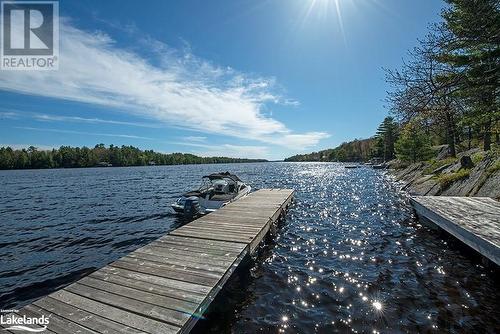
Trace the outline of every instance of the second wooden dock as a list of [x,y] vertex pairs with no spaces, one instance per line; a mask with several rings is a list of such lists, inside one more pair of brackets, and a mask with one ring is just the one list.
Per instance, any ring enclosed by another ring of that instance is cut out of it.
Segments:
[[[187,333],[204,314],[210,304],[245,256],[254,252],[269,230],[291,203],[294,190],[272,189],[262,189],[215,212],[187,224],[68,286],[34,302],[15,313],[9,315],[15,318],[24,316],[34,318],[49,317],[49,323],[43,333],[71,334],[76,333]],[[30,328],[43,330],[44,326],[30,324]],[[11,333],[17,332],[11,328]]]
[[478,197],[458,197],[436,196],[418,196],[411,199],[412,204],[420,217],[432,222],[497,265],[500,265],[500,203],[490,198]]

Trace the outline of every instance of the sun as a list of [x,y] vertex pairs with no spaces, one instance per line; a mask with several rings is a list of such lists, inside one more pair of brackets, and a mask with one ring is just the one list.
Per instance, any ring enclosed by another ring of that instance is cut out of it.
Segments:
[[[325,19],[331,19],[331,14],[334,13],[337,19],[339,27],[345,39],[344,32],[344,28],[342,12],[341,3],[340,5],[341,0],[309,0],[307,11],[305,15],[305,19],[313,15],[317,15]],[[344,3],[352,1],[350,0],[343,0]]]

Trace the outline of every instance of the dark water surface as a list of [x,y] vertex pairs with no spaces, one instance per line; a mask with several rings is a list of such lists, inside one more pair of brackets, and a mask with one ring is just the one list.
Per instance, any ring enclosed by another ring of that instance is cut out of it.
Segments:
[[406,198],[381,172],[365,168],[349,170],[338,164],[314,163],[266,163],[260,164],[171,166],[159,167],[0,171],[0,308],[16,308],[75,280],[79,277],[120,257],[177,227],[182,223],[170,210],[168,205],[181,193],[198,185],[202,175],[228,169],[256,188],[275,187],[296,189],[295,202],[277,231],[272,242],[262,249],[257,261],[253,262],[245,284],[237,286],[232,297],[236,310],[219,320],[209,320],[206,330],[213,332],[256,333],[297,333],[456,332],[498,332],[500,327],[500,295],[494,274],[461,249],[458,243],[418,223],[414,218]]

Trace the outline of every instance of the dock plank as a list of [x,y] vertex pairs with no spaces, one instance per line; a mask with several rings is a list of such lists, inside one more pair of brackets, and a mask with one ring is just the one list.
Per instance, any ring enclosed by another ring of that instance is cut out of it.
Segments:
[[255,223],[256,224],[266,222],[271,219],[267,216],[245,215],[236,215],[230,212],[227,208],[224,212],[214,212],[200,218],[197,220],[204,221],[213,221],[230,222],[234,222],[234,224],[244,223],[247,224]]
[[215,215],[214,213],[204,216],[192,223],[202,223],[213,224],[215,223],[220,224],[224,224],[240,226],[258,227],[267,224],[268,220],[248,218],[234,217],[227,215]]
[[242,243],[249,243],[254,239],[250,236],[243,236],[236,234],[221,233],[215,234],[205,231],[201,232],[187,231],[183,230],[179,231],[175,230],[177,231],[172,232],[171,231],[172,235],[181,236],[188,236],[202,239],[211,240],[215,240],[235,242]]
[[190,271],[170,267],[163,265],[158,265],[154,263],[146,261],[130,261],[124,258],[111,264],[111,266],[140,272],[157,276],[174,279],[186,282],[208,286],[212,286],[218,281],[218,277],[203,275],[199,275]]
[[183,245],[199,245],[205,247],[218,247],[226,249],[232,249],[236,251],[242,251],[246,246],[245,244],[241,244],[221,241],[217,240],[203,240],[196,238],[187,237],[181,236],[176,236],[172,234],[175,230],[168,235],[164,237],[157,239],[157,241],[177,242]]
[[134,299],[90,287],[77,282],[65,288],[64,290],[98,302],[102,303],[131,312],[137,313],[146,317],[159,321],[161,321],[180,327],[187,321],[188,315],[183,312],[170,309]]
[[[131,258],[139,260],[145,260],[156,263],[189,269],[195,269],[197,270],[223,274],[228,264],[224,265],[216,264],[210,264],[198,262],[194,262],[172,259],[165,256],[162,256],[158,253],[154,255],[152,254],[137,252],[128,255],[128,258]],[[207,260],[209,259],[207,256]]]
[[184,299],[175,298],[156,293],[152,293],[151,291],[145,291],[142,289],[138,289],[129,287],[112,282],[102,280],[88,276],[77,282],[81,284],[115,294],[145,302],[151,304],[164,307],[185,313],[193,313],[197,307],[196,303],[183,300]]
[[188,302],[197,304],[203,300],[204,294],[187,291],[179,289],[151,283],[146,281],[142,281],[114,274],[109,274],[99,271],[88,276],[89,278],[93,278],[123,286],[128,287],[145,292],[186,301]]
[[53,315],[55,311],[60,316],[80,325],[100,333],[115,334],[125,333],[137,334],[145,332],[110,320],[57,300],[50,297],[46,297],[36,301],[33,305],[39,307],[40,312],[42,312],[42,308],[46,313]]
[[288,207],[293,196],[293,190],[277,190],[261,189],[210,214],[193,221],[153,241],[66,287],[36,301],[20,310],[21,314],[44,314],[53,320],[46,332],[60,334],[79,333],[84,334],[151,333],[188,333],[207,310],[216,296],[244,258],[255,251],[271,227]]
[[197,257],[196,253],[205,254],[209,254],[217,258],[224,259],[230,257],[234,257],[239,255],[243,250],[236,250],[224,248],[216,247],[204,247],[197,244],[195,245],[184,245],[177,243],[173,243],[170,241],[163,241],[157,240],[156,242],[150,243],[151,247],[157,247],[167,249],[174,254],[185,254],[194,253],[192,257]]
[[19,315],[25,315],[28,317],[39,317],[43,315],[49,317],[49,323],[47,326],[47,328],[55,333],[62,334],[99,334],[95,331],[68,320],[58,315],[50,314],[45,310],[39,307],[33,305],[29,305],[19,311]]
[[226,266],[231,265],[234,260],[233,254],[225,255],[221,255],[217,253],[209,252],[194,252],[191,248],[184,253],[174,252],[173,249],[165,247],[157,247],[150,249],[145,249],[129,254],[132,256],[143,257],[147,255],[150,259],[164,263],[179,264],[186,264],[194,266],[197,268],[205,268],[208,270],[214,269],[216,271],[220,270],[224,273]]
[[[131,312],[115,307],[109,305],[105,303],[101,303],[88,298],[83,297],[65,290],[59,290],[50,295],[50,297],[94,314],[98,314],[107,319],[135,328],[139,329],[147,333],[166,333],[171,334],[179,332],[180,327],[175,326],[168,323],[159,321]],[[53,314],[58,314],[60,310],[54,310]]]
[[130,255],[123,257],[120,261],[136,264],[142,267],[142,265],[166,270],[175,270],[183,273],[200,276],[202,277],[218,279],[221,275],[221,273],[208,271],[200,268],[197,268],[193,265],[185,263],[172,264],[170,263],[162,263],[141,258],[133,257]]
[[202,297],[209,293],[210,289],[208,287],[193,283],[172,279],[167,278],[124,269],[107,266],[98,271],[108,275],[118,276],[139,281],[141,285],[143,285],[148,282],[152,284],[158,285],[163,287],[177,290],[181,293],[187,293],[198,296]]
[[240,236],[252,238],[256,235],[260,229],[254,230],[246,230],[242,228],[238,227],[217,226],[211,225],[189,225],[178,229],[177,232],[183,231],[184,232],[191,232],[189,231],[204,233],[206,232],[211,233],[216,233],[220,234]]

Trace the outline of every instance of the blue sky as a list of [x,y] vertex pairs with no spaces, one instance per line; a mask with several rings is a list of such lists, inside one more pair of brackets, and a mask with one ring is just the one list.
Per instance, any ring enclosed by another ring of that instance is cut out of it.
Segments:
[[93,146],[98,143],[133,146],[165,152],[189,152],[201,155],[215,155],[275,159],[331,147],[352,139],[370,137],[387,113],[382,102],[387,89],[382,68],[398,68],[407,50],[416,45],[417,39],[425,36],[429,24],[438,21],[443,2],[436,0],[415,1],[411,0],[241,0],[125,1],[64,1],[60,2],[60,63],[58,71],[0,71],[0,145],[54,147],[62,145]]

